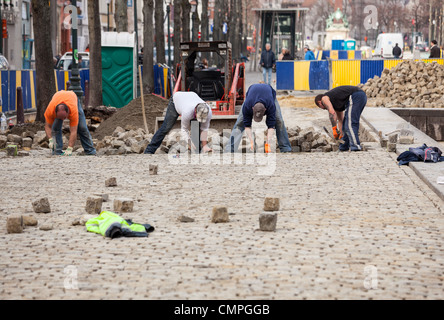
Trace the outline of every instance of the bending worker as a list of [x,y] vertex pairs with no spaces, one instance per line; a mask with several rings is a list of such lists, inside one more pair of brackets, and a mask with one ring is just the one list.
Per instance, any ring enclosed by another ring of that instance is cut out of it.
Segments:
[[[359,138],[359,125],[360,117],[367,102],[367,97],[365,92],[358,87],[352,86],[339,86],[323,94],[316,96],[315,103],[319,108],[328,110],[330,119],[333,129],[333,133],[336,139],[342,138],[344,142],[340,144],[339,149],[342,151],[361,151],[362,149]],[[346,134],[341,134],[342,132]]]
[[186,92],[176,92],[170,99],[167,108],[165,118],[161,126],[154,135],[150,143],[147,147],[144,153],[147,154],[154,154],[161,144],[166,135],[170,132],[179,116],[181,116],[181,132],[182,140],[188,143],[191,141],[191,148],[195,151],[200,146],[195,146],[191,140],[190,132],[191,130],[191,121],[195,119],[200,123],[200,138],[202,145],[202,149],[203,153],[212,151],[212,149],[208,147],[207,142],[208,131],[212,115],[211,108],[194,92],[188,91]]
[[[49,139],[49,147],[55,155],[61,155],[70,156],[77,139],[77,133],[79,135],[82,146],[86,155],[95,155],[96,153],[91,135],[88,129],[84,112],[80,102],[76,94],[72,91],[65,91],[63,90],[55,93],[44,114],[45,120],[45,130],[46,134]],[[70,135],[67,149],[63,153],[63,144],[62,127],[64,119],[69,119]]]
[[[291,146],[281,112],[279,104],[276,98],[276,92],[269,84],[253,84],[248,89],[244,103],[232,131],[229,142],[226,148],[226,152],[237,152],[242,136],[244,129],[250,142],[250,150],[254,152],[254,141],[251,128],[253,119],[256,122],[261,122],[266,115],[266,124],[268,128],[267,135],[267,145],[271,146],[273,135],[275,130],[280,152],[291,152]],[[266,152],[270,152],[270,148],[266,146]]]

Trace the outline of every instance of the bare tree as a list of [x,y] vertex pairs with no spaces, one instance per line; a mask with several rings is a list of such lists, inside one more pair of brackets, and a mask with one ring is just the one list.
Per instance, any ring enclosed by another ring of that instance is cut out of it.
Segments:
[[174,13],[173,11],[174,19],[174,35],[173,39],[174,53],[174,61],[177,65],[180,61],[180,53],[181,31],[181,5],[180,5],[182,0],[174,0]]
[[224,10],[224,5],[225,1],[223,0],[215,0],[214,5],[214,12],[213,33],[213,40],[218,41],[222,40],[222,31],[224,20],[223,14]]
[[208,41],[209,39],[209,25],[208,6],[208,0],[202,0],[202,4],[201,23],[201,40],[204,41]]
[[128,17],[127,0],[115,0],[115,12],[114,16],[116,27],[116,31],[119,32],[127,32],[128,30]]
[[154,88],[153,51],[154,30],[153,25],[153,20],[154,4],[153,0],[143,0],[143,15],[144,35],[143,40],[144,38],[143,71],[142,81],[143,89],[143,94],[154,93]]
[[99,0],[88,0],[88,23],[90,47],[90,66],[89,95],[89,106],[99,106],[103,104],[102,85],[102,66],[101,43],[101,29],[99,7]]
[[185,42],[190,41],[190,20],[191,6],[189,2],[189,0],[182,0],[181,6],[182,14],[182,41]]
[[156,55],[156,59],[157,63],[166,64],[165,53],[165,42],[164,21],[164,17],[163,0],[155,0],[155,33]]
[[48,26],[50,26],[50,11],[49,2],[44,0],[32,0],[32,8],[34,36],[35,50],[35,60],[37,79],[36,85],[37,95],[37,107],[36,122],[44,122],[44,113],[55,92],[54,65],[51,42],[51,34],[48,30]]

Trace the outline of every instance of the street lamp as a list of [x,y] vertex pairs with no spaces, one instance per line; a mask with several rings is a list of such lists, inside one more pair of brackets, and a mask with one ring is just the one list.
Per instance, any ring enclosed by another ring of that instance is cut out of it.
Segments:
[[[83,95],[83,91],[80,82],[80,75],[78,65],[78,47],[77,30],[78,26],[75,24],[73,24],[71,29],[72,41],[72,65],[70,81],[70,88],[77,96],[79,101]],[[77,10],[77,4],[76,5],[77,0],[72,0],[71,3],[74,8],[76,8],[72,10]],[[72,12],[72,14],[77,14],[77,12]]]
[[110,29],[110,20],[109,16],[110,12],[110,0],[108,0],[106,1],[107,5],[107,30],[109,33]]

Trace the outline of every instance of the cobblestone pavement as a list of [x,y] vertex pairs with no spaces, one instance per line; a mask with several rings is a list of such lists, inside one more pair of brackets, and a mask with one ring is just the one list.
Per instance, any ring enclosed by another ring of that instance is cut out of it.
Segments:
[[[212,165],[202,163],[207,157],[188,165],[172,164],[165,155],[141,155],[98,157],[48,157],[0,158],[2,189],[0,205],[0,299],[442,299],[444,290],[443,203],[408,167],[398,167],[394,156],[375,146],[370,151],[359,153],[318,153],[276,154],[274,175],[268,176],[258,174],[261,165],[219,161],[217,157]],[[103,193],[109,195],[110,201],[104,203],[103,209],[112,210],[112,200],[122,197],[133,199],[135,203],[134,212],[121,215],[140,223],[149,223],[157,229],[147,238],[121,238],[112,240],[87,232],[84,226],[73,226],[71,222],[84,215],[87,196]],[[259,217],[266,196],[280,197],[281,205],[275,232],[259,232]],[[22,234],[6,234],[6,217],[13,214],[33,215],[39,220],[38,227],[27,227]],[[210,222],[211,209],[217,205],[228,206],[230,222],[215,224]],[[47,196],[51,205],[51,214],[34,214],[31,202]],[[118,187],[105,188],[105,179],[116,176]],[[181,214],[194,218],[196,222],[182,223],[176,219]],[[149,175],[149,164],[159,164],[159,175]],[[49,231],[40,231],[39,226],[49,223],[55,228]]]

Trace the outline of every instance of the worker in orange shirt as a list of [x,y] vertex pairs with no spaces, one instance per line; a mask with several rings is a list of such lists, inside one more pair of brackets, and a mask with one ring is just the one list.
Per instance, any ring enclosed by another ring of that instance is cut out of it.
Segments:
[[[77,134],[79,134],[80,141],[86,155],[95,155],[96,151],[93,144],[91,135],[86,124],[86,120],[82,106],[76,95],[73,91],[65,91],[63,90],[55,93],[44,114],[45,120],[45,130],[46,134],[49,139],[49,147],[55,155],[61,155],[70,156],[77,139]],[[70,135],[67,149],[63,153],[63,144],[62,127],[64,119],[68,119],[70,123]]]

